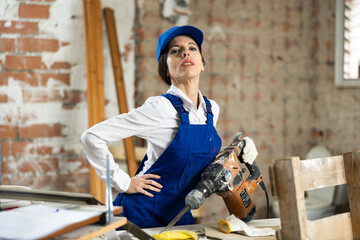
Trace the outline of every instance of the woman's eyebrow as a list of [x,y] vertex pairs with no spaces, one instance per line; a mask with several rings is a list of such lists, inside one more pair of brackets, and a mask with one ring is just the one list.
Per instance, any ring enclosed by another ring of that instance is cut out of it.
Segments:
[[[181,46],[177,44],[173,44],[169,46],[169,49],[173,47],[179,47]],[[186,45],[193,45],[197,46],[198,45],[194,42],[190,42]]]

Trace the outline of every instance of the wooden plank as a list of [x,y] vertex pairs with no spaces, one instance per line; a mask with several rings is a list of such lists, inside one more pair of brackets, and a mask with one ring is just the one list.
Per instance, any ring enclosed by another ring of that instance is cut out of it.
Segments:
[[107,233],[108,232],[124,225],[127,223],[127,219],[124,217],[114,217],[110,223],[111,224],[105,225],[96,224],[88,225],[86,226],[66,233],[52,239],[73,240],[73,239],[84,240],[88,240],[93,239]]
[[[336,185],[344,184],[346,183],[345,174],[343,170],[344,169],[343,156],[336,156],[334,157],[330,157],[313,159],[301,160],[301,168],[302,184],[304,191],[320,188],[323,188]],[[314,180],[315,175],[316,179]]]
[[354,239],[360,239],[360,181],[360,150],[351,152],[344,154],[344,162],[348,193],[349,198],[349,202],[351,221]]
[[[105,101],[104,96],[103,73],[103,64],[102,41],[102,19],[101,4],[100,0],[83,0],[84,19],[85,31],[86,58],[87,74],[87,95],[88,113],[89,127],[102,121],[105,120]],[[90,183],[90,193],[101,202],[105,202],[105,183],[100,180],[96,174],[95,170],[89,165]]]
[[340,239],[346,240],[353,239],[351,224],[350,219],[350,212],[341,214],[335,215],[313,221],[308,221],[309,239],[331,239],[342,240]]
[[[128,113],[128,108],[125,87],[125,83],[123,77],[122,67],[121,62],[121,57],[118,45],[118,41],[115,23],[113,10],[109,8],[105,8],[104,11],[107,29],[109,44],[111,51],[111,56],[114,75],[116,89],[118,101],[119,111],[121,113]],[[126,154],[126,158],[128,169],[129,174],[131,177],[135,175],[138,165],[136,160],[135,147],[133,137],[129,137],[124,139],[125,150]]]
[[301,185],[301,166],[299,156],[281,160],[276,160],[274,164],[274,175],[276,191],[279,201],[281,225],[281,239],[307,239],[307,228],[306,209],[304,195],[304,191]]

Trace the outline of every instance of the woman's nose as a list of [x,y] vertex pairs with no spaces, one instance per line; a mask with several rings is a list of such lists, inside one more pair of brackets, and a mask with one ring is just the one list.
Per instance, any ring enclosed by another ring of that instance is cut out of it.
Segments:
[[188,50],[184,50],[183,53],[183,57],[189,56],[189,51]]

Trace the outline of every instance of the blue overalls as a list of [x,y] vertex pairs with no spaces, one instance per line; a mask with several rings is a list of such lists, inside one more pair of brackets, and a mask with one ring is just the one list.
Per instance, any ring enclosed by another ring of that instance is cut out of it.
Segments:
[[[204,97],[206,103],[207,115],[207,124],[197,125],[191,125],[189,122],[189,113],[184,109],[182,100],[180,98],[170,94],[162,95],[170,100],[181,119],[181,123],[175,137],[168,147],[156,161],[146,172],[145,174],[151,173],[161,175],[161,179],[153,179],[163,186],[160,192],[150,191],[155,197],[149,197],[139,193],[133,194],[120,193],[114,201],[114,206],[123,206],[123,211],[122,215],[126,217],[141,228],[166,226],[185,206],[185,198],[189,191],[195,188],[201,177],[201,174],[206,167],[213,159],[219,151],[221,146],[221,140],[216,131],[213,124],[213,115],[211,109],[211,105],[208,99]],[[176,225],[182,225],[193,224],[194,220],[189,209],[177,223]],[[137,174],[141,171],[147,158],[146,154],[136,173]]]

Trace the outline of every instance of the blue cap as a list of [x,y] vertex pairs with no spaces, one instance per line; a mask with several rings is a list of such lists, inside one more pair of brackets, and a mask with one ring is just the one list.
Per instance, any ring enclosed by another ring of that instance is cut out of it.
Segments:
[[193,38],[199,47],[200,53],[201,51],[201,45],[203,41],[204,36],[202,31],[199,29],[195,27],[189,25],[186,25],[182,26],[177,26],[172,28],[161,34],[158,40],[156,56],[157,58],[157,62],[159,62],[159,58],[163,50],[168,43],[175,37],[181,35],[187,35]]

